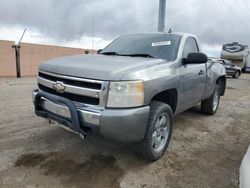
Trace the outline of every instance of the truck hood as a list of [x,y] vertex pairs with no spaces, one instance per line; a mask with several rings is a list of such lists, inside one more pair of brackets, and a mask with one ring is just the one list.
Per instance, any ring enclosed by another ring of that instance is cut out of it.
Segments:
[[130,73],[134,71],[140,70],[164,62],[164,60],[160,59],[139,57],[117,56],[100,55],[97,54],[93,55],[82,55],[72,56],[54,59],[48,61],[40,65],[39,70],[48,72],[70,76],[86,78],[102,80],[121,80],[126,73]]

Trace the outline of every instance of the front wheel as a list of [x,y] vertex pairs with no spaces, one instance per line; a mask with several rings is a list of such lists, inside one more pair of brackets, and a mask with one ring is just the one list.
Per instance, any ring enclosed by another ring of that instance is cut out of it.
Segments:
[[217,83],[212,94],[208,99],[202,101],[201,104],[201,108],[202,112],[206,114],[211,115],[215,114],[218,108],[220,100],[220,91],[219,86]]
[[164,103],[156,101],[152,101],[150,107],[150,113],[149,117],[148,124],[145,136],[142,142],[137,145],[139,151],[146,160],[153,161],[158,160],[164,153],[167,148],[171,138],[172,132],[172,126],[173,114],[172,110],[170,106]]
[[233,77],[234,78],[238,79],[240,75],[240,72],[238,71],[236,71]]

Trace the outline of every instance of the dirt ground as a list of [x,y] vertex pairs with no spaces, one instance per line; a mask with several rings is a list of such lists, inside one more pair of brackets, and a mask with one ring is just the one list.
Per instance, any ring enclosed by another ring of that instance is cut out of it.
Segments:
[[133,149],[130,145],[112,142],[96,137],[89,137],[83,141],[80,137],[42,119],[35,116],[31,99],[31,93],[36,84],[36,78],[8,79],[0,79],[0,188],[23,187],[31,188],[40,187],[69,187],[76,188],[103,187],[109,187],[176,188],[180,187],[191,188],[223,188],[238,187],[238,173],[241,161],[250,143],[250,74],[244,74],[238,80],[229,78],[226,93],[222,98],[218,112],[213,117],[201,114],[199,105],[175,117],[173,136],[169,147],[163,158],[153,163],[145,162]]

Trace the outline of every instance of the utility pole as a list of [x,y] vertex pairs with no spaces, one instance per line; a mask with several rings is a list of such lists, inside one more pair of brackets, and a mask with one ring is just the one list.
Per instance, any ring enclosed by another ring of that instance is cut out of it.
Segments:
[[19,78],[21,77],[20,62],[20,50],[21,46],[19,45],[15,45],[17,44],[13,45],[12,44],[12,48],[16,49],[15,50],[16,64],[16,77]]
[[166,4],[166,0],[159,0],[159,9],[158,24],[158,30],[159,32],[163,32],[165,29],[165,20]]
[[20,52],[21,44],[20,46],[23,37],[26,31],[26,27],[18,43],[14,45],[12,45],[12,49],[13,48],[15,49],[16,65],[16,74],[17,78],[20,78],[21,76],[20,59]]
[[94,52],[93,53],[94,49],[94,42],[95,28],[95,20],[93,15],[92,22],[92,56]]

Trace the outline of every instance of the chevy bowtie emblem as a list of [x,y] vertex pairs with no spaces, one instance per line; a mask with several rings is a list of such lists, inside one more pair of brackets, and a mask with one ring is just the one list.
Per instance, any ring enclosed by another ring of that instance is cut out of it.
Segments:
[[53,85],[53,90],[54,88],[57,92],[62,93],[63,93],[66,87],[63,82],[58,81],[54,84]]

